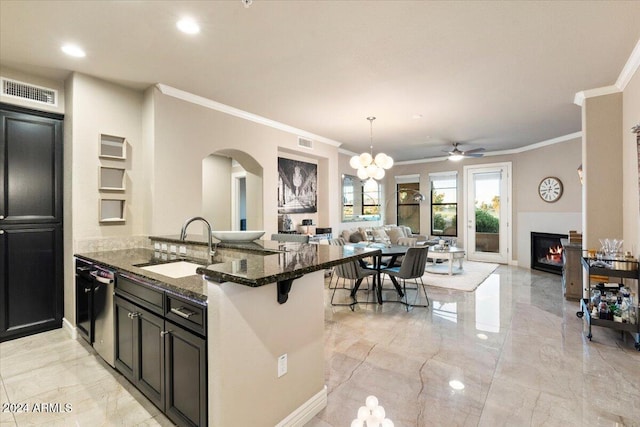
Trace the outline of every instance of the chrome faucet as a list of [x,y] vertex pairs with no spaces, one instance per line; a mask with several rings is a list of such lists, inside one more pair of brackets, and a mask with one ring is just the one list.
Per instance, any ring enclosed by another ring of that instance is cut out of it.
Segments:
[[193,222],[198,220],[203,222],[207,227],[208,243],[208,247],[209,261],[211,261],[214,254],[212,247],[212,228],[209,222],[205,218],[197,216],[198,217],[193,217],[186,220],[182,227],[180,235],[180,240],[185,241],[187,234],[187,227]]

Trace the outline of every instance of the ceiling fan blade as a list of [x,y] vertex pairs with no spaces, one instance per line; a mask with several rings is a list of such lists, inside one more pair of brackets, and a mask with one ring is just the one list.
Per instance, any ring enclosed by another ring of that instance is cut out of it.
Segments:
[[472,158],[479,158],[484,156],[484,154],[482,153],[474,153],[468,154],[470,153],[466,153],[462,156]]
[[475,154],[475,153],[484,152],[485,150],[485,148],[477,148],[473,149],[464,151],[464,155]]

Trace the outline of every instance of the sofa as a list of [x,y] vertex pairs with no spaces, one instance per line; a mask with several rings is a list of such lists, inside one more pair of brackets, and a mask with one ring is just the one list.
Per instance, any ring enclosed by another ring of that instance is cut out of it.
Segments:
[[343,230],[340,235],[346,242],[355,243],[363,241],[372,241],[381,242],[394,245],[398,244],[398,239],[403,238],[415,238],[417,243],[424,242],[428,240],[426,236],[415,234],[412,233],[410,228],[405,226],[389,225],[385,225],[383,226],[379,226],[367,228],[362,227]]

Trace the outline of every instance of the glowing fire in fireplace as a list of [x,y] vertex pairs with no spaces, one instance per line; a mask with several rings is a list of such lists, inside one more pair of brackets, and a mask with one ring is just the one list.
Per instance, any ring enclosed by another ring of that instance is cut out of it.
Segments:
[[553,262],[556,263],[561,263],[562,261],[562,254],[563,248],[559,245],[554,247],[550,247],[546,256],[547,261]]

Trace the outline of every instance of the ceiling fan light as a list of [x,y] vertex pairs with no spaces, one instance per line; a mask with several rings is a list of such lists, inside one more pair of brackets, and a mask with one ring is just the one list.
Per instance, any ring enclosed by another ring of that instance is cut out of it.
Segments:
[[359,169],[358,167],[357,174],[358,178],[363,179],[361,180],[366,179],[369,177],[365,168],[360,167]]
[[372,163],[372,159],[373,161],[371,154],[367,153],[368,152],[364,152],[359,156],[359,160],[362,166],[367,166]]
[[358,155],[353,155],[355,156],[352,156],[349,163],[350,165],[353,169],[359,169],[361,166],[360,159]]
[[463,156],[460,154],[453,154],[448,157],[449,160],[454,161],[459,161],[463,159]]

